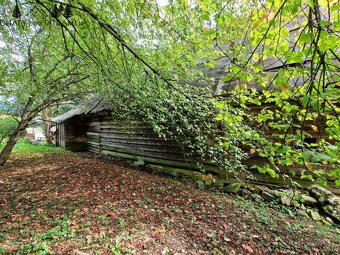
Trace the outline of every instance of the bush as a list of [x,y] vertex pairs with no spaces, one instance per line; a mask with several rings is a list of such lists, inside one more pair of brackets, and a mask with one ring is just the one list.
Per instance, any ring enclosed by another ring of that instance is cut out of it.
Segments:
[[1,116],[0,119],[0,144],[2,143],[4,139],[8,138],[14,131],[17,126],[17,123],[15,119],[10,116]]

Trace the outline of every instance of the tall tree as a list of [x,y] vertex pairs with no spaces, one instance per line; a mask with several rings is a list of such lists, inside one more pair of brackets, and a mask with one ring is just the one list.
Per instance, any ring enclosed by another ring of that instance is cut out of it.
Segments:
[[16,128],[9,138],[6,144],[0,154],[0,166],[4,165],[15,144],[33,119],[42,111],[52,105],[64,100],[68,100],[91,90],[88,82],[91,77],[90,70],[85,68],[88,67],[83,59],[71,52],[64,46],[64,42],[59,30],[52,27],[48,30],[43,28],[35,23],[21,26],[13,23],[7,26],[2,26],[0,40],[3,44],[0,50],[2,57],[1,61],[4,68],[0,90],[2,97],[6,97],[11,104],[11,98],[15,97],[17,101],[23,106],[19,117],[17,117],[18,124]]

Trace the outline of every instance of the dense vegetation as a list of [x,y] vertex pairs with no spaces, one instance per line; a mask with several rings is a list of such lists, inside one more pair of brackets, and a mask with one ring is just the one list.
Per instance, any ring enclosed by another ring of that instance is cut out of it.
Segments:
[[8,138],[15,129],[17,125],[17,123],[14,119],[9,116],[0,116],[0,145],[3,143],[6,138]]
[[[245,170],[241,161],[254,154],[267,158],[268,165],[258,167],[259,171],[275,177],[283,172],[295,175],[292,167],[298,165],[305,166],[301,176],[326,186],[328,178],[334,178],[336,185],[340,184],[340,165],[339,74],[339,18],[340,6],[337,1],[326,0],[298,1],[294,0],[266,1],[172,1],[161,7],[157,1],[56,1],[50,0],[10,1],[4,1],[1,10],[9,24],[1,27],[2,55],[1,64],[1,101],[22,105],[18,125],[1,154],[0,165],[4,164],[13,146],[29,123],[40,112],[46,108],[72,98],[80,98],[85,94],[99,93],[115,106],[116,116],[139,118],[152,125],[155,131],[165,137],[171,136],[181,141],[187,153],[200,156],[201,162],[209,161],[236,175]],[[227,60],[222,65],[226,72],[216,86],[208,71],[220,66],[219,58]],[[280,64],[277,68],[265,66],[267,59]],[[260,111],[253,111],[250,105],[262,106]],[[312,132],[317,140],[306,143]],[[269,104],[275,108],[264,107]]]

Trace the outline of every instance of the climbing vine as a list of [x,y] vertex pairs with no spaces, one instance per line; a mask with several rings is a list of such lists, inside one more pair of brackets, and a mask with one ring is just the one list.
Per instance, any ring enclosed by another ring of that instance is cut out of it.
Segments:
[[[246,113],[245,119],[252,121],[255,133],[250,137],[249,142],[251,152],[268,159],[268,165],[258,167],[260,172],[268,172],[274,177],[282,173],[293,175],[301,174],[301,178],[311,180],[323,185],[327,185],[327,179],[334,178],[337,186],[339,185],[339,144],[340,133],[339,124],[339,59],[338,55],[339,47],[339,3],[335,1],[268,1],[259,11],[252,13],[251,24],[247,38],[251,49],[246,58],[236,58],[237,62],[229,69],[230,73],[224,79],[229,85],[236,79],[238,84],[234,89],[229,89],[231,97],[237,98],[236,103],[243,109],[239,112]],[[261,106],[261,110],[253,113],[247,109],[249,104]],[[301,173],[297,173],[296,166],[305,166]],[[238,52],[242,52],[243,45],[239,45]],[[269,59],[271,65],[264,65]],[[258,89],[253,91],[254,85]]]

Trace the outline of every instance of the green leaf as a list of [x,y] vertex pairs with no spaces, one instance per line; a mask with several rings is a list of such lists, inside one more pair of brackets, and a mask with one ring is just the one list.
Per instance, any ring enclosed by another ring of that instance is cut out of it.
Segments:
[[328,155],[325,153],[318,153],[318,156],[323,160],[325,160],[331,163],[333,162],[333,158]]
[[335,185],[338,187],[340,187],[340,180],[338,179],[339,180],[335,180]]
[[304,43],[310,43],[312,39],[310,34],[309,33],[305,33],[300,36],[300,41]]
[[319,176],[316,180],[316,183],[320,185],[321,186],[326,187],[327,185],[327,180],[323,178],[319,178]]
[[304,160],[304,161],[308,162],[312,160],[314,153],[308,150],[306,150],[302,152],[302,157]]

